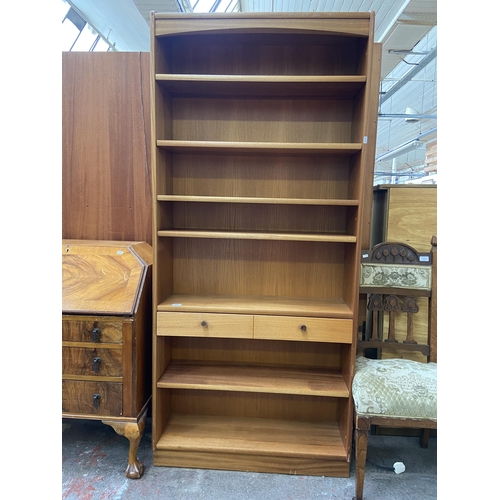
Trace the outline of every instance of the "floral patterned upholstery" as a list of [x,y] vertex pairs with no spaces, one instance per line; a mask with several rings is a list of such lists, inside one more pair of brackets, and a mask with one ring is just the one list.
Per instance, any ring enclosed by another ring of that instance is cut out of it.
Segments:
[[356,407],[356,411],[359,416],[376,416],[419,419],[437,419],[437,363],[425,363],[404,359],[392,359],[374,360],[359,356],[356,361],[356,370],[352,386],[353,397]]
[[383,287],[398,287],[412,289],[431,290],[431,280],[432,274],[430,266],[391,265],[367,263],[363,263],[360,281],[360,286]]

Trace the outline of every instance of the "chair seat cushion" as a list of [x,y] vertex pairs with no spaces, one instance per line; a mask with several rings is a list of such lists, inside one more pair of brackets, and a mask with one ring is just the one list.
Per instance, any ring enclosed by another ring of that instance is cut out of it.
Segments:
[[437,421],[437,363],[425,363],[404,359],[388,359],[376,360],[363,357],[358,357],[356,361],[356,370],[352,386],[353,398],[358,415],[420,419],[433,419]]

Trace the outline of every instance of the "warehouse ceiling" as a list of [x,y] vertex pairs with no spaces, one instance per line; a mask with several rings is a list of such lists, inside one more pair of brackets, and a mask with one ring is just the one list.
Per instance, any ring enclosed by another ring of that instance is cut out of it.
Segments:
[[375,41],[382,44],[382,59],[378,129],[376,151],[375,184],[412,182],[423,183],[436,183],[437,176],[437,0],[207,0],[67,0],[69,4],[91,25],[119,51],[149,51],[149,20],[151,11],[168,12],[353,12],[375,11]]

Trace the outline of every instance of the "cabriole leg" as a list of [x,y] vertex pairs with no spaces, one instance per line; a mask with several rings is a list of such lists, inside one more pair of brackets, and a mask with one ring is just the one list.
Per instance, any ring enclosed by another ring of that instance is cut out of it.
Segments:
[[142,475],[144,471],[144,465],[137,458],[137,450],[144,431],[146,420],[146,411],[144,413],[137,423],[121,422],[108,421],[104,420],[102,422],[107,425],[111,426],[117,434],[124,436],[128,439],[130,444],[129,448],[128,463],[125,476],[131,479],[139,479]]

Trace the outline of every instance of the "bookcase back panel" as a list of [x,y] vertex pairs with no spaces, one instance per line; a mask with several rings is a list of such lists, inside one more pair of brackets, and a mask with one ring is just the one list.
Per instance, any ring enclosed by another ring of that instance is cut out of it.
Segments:
[[173,122],[173,140],[206,141],[278,142],[295,143],[349,143],[351,138],[352,102],[348,100],[308,99],[230,99],[177,98],[173,100],[174,115]]
[[226,363],[237,363],[264,366],[277,366],[323,368],[334,370],[341,370],[341,360],[342,346],[332,343],[326,343],[258,340],[228,339],[212,339],[188,337],[174,337],[172,341],[172,359],[178,360]]
[[172,391],[172,413],[195,415],[211,415],[258,418],[278,419],[313,422],[321,422],[326,421],[335,422],[339,420],[340,412],[340,407],[346,401],[333,398],[257,393],[251,393],[193,390],[173,390]]
[[237,34],[215,35],[179,36],[159,40],[166,53],[171,50],[170,72],[178,74],[235,75],[283,75],[287,76],[314,75],[358,75],[358,56],[360,44],[365,45],[366,41],[347,37],[338,37],[334,38],[322,35],[305,36],[298,34],[260,34]]
[[312,199],[349,199],[349,158],[338,156],[333,157],[309,156],[215,155],[173,154],[173,186],[170,192],[167,183],[159,194],[191,195],[198,196],[229,196]]
[[175,203],[173,209],[174,228],[185,229],[229,230],[252,231],[324,233],[329,234],[339,233],[344,235],[346,227],[346,207],[328,206],[311,206],[270,204],[208,203]]
[[198,294],[271,296],[315,298],[341,298],[343,294],[344,270],[344,244],[339,244],[284,241],[174,238],[173,277],[173,293]]

